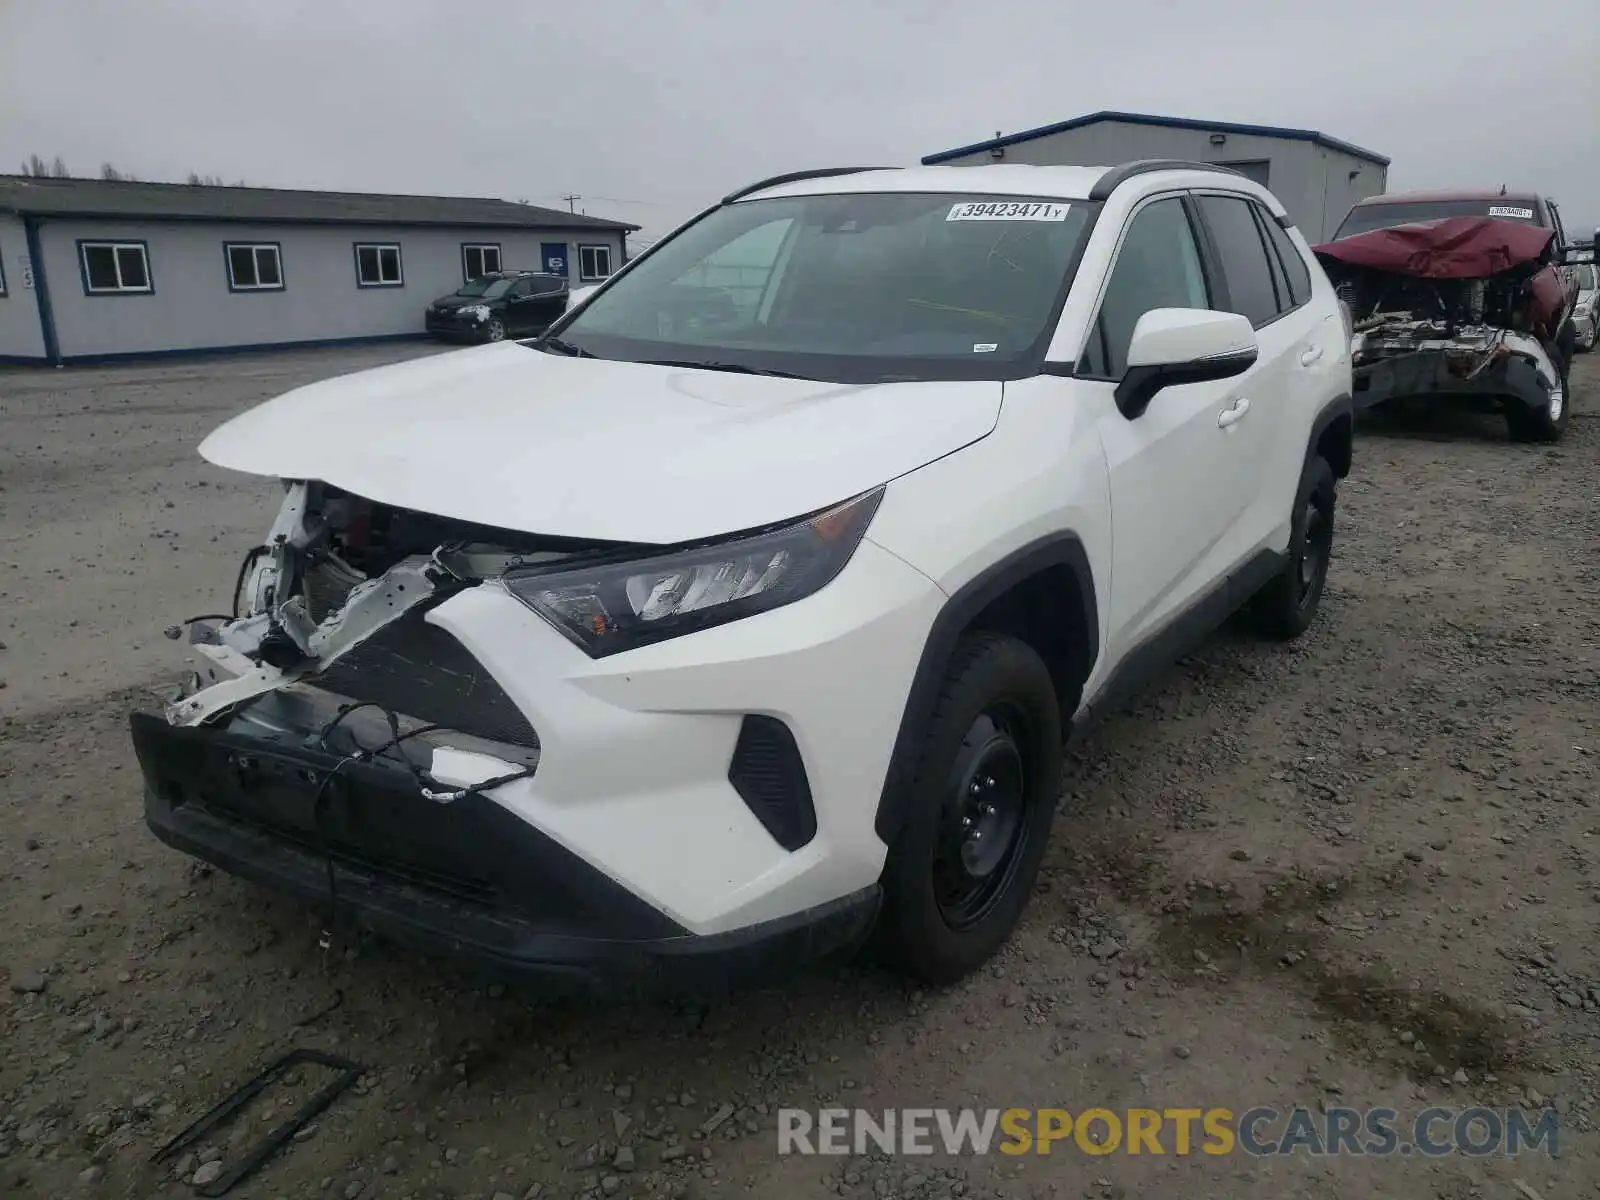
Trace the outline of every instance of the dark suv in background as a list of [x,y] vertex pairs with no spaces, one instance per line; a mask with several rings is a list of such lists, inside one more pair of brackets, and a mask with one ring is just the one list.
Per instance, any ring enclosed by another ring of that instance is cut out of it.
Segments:
[[451,340],[499,341],[505,338],[540,334],[567,309],[569,294],[568,280],[563,276],[531,271],[500,271],[473,278],[455,292],[431,302],[425,314],[425,328],[428,333]]

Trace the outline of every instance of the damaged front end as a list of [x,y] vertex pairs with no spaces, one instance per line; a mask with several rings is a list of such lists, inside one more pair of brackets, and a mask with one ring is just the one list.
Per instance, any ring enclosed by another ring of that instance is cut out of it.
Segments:
[[1351,317],[1355,404],[1364,408],[1403,398],[1447,397],[1467,407],[1502,412],[1509,407],[1556,414],[1565,408],[1565,336],[1569,336],[1573,301],[1555,264],[1552,231],[1486,218],[1458,218],[1374,231],[1314,248]]
[[579,556],[606,546],[493,529],[371,502],[319,482],[290,482],[269,538],[246,556],[236,581],[232,616],[200,618],[185,624],[199,665],[162,713],[135,712],[129,722],[145,785],[146,822],[161,841],[236,874],[336,911],[346,907],[368,925],[433,945],[469,945],[482,957],[517,961],[546,930],[573,931],[558,918],[608,887],[495,798],[499,789],[533,778],[540,764],[540,739],[524,713],[471,652],[427,615],[466,590],[492,584],[507,571]]
[[204,618],[188,623],[188,642],[204,663],[167,707],[166,719],[175,726],[208,725],[258,708],[260,699],[279,694],[323,700],[314,706],[362,704],[384,721],[437,723],[455,732],[536,749],[537,737],[492,680],[448,634],[425,621],[427,611],[460,592],[515,569],[563,560],[595,546],[495,529],[377,504],[317,482],[291,482],[267,540],[246,555],[235,584],[232,618]]

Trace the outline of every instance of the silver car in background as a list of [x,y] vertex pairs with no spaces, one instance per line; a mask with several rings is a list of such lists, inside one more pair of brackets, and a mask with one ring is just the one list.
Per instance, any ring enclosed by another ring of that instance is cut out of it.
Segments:
[[1579,292],[1573,316],[1576,333],[1576,348],[1585,352],[1592,350],[1600,332],[1600,286],[1600,267],[1591,257],[1591,261],[1578,263],[1575,270],[1579,286]]

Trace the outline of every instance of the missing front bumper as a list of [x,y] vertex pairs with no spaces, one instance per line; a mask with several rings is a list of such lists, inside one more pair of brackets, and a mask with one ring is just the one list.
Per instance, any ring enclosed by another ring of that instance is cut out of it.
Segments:
[[131,719],[134,744],[146,786],[146,823],[161,841],[239,876],[312,904],[328,905],[328,858],[336,871],[339,912],[390,940],[422,950],[462,957],[488,969],[585,991],[702,994],[793,972],[800,965],[848,952],[864,938],[877,914],[877,886],[790,917],[711,937],[696,936],[487,796],[473,795],[443,807],[421,797],[405,770],[379,763],[348,764],[325,789],[318,825],[312,803],[340,756],[308,748],[293,737],[266,738],[211,728],[173,726],[155,714],[135,713]]

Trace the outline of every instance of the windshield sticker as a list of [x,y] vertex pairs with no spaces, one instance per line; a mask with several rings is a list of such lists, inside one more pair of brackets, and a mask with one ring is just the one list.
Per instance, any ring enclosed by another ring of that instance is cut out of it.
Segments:
[[1530,208],[1507,206],[1490,206],[1488,214],[1490,218],[1507,218],[1529,220],[1534,218],[1534,211]]
[[1063,222],[1071,206],[1062,203],[989,201],[985,202],[965,202],[954,204],[947,215],[947,221],[1012,221]]
[[998,343],[976,343],[973,347],[973,353],[989,353],[997,351],[998,347]]

